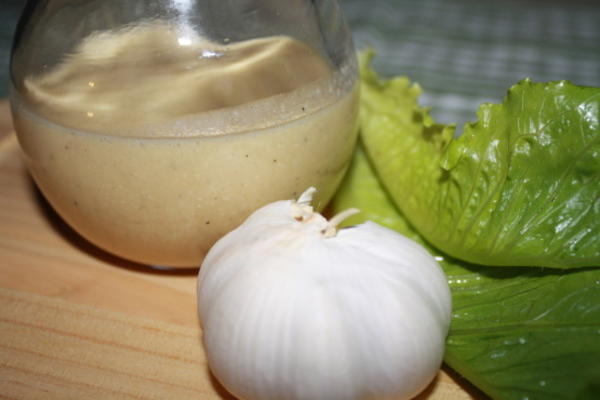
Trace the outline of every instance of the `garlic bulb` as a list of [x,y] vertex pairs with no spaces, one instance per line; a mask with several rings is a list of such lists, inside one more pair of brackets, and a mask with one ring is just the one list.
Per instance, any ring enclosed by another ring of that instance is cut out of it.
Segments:
[[328,221],[309,205],[314,189],[310,188],[298,201],[278,201],[259,209],[239,227],[225,236],[211,249],[201,267],[198,282],[198,306],[208,364],[215,377],[234,395],[245,400],[267,400],[408,399],[422,391],[436,374],[442,361],[445,339],[450,322],[451,298],[446,278],[435,260],[419,245],[395,232],[371,222],[336,231],[336,225],[345,214]]

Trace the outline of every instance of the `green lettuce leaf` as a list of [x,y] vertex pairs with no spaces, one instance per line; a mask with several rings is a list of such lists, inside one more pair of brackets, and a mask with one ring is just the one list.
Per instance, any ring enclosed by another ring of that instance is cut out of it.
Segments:
[[512,87],[502,104],[483,104],[478,112],[479,122],[466,125],[462,135],[455,140],[453,127],[435,124],[426,110],[416,104],[421,89],[403,77],[382,81],[368,65],[371,55],[362,57],[361,126],[363,143],[378,175],[398,207],[427,240],[448,254],[474,263],[503,266],[543,266],[561,268],[571,268],[600,265],[600,89],[579,87],[566,82],[536,83],[526,80]]
[[399,211],[380,182],[363,150],[359,147],[343,183],[332,202],[333,211],[338,212],[351,207],[359,208],[361,213],[346,221],[347,226],[367,220],[372,220],[397,231],[424,245],[439,261],[447,276],[452,293],[453,313],[446,349],[445,362],[452,368],[494,399],[522,400],[527,399],[598,399],[600,376],[600,268],[562,270],[542,268],[492,268],[453,259],[426,242]]
[[[369,220],[399,232],[423,245],[421,236],[412,228],[408,222],[399,212],[389,198],[374,173],[360,142],[356,149],[350,166],[342,183],[338,189],[332,201],[332,209],[338,212],[360,205],[359,213],[345,219],[341,226],[350,226]],[[367,205],[364,209],[361,205]]]

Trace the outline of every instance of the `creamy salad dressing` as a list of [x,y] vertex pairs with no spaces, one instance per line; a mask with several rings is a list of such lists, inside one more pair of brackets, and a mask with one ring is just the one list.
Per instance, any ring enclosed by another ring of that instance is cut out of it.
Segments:
[[275,200],[295,197],[312,184],[319,189],[321,207],[331,197],[345,171],[356,139],[357,86],[339,84],[343,79],[314,51],[302,43],[286,37],[273,37],[220,46],[198,37],[188,38],[183,46],[172,46],[176,32],[163,25],[155,24],[90,36],[61,64],[42,75],[29,77],[24,83],[23,96],[14,103],[15,126],[31,172],[39,187],[56,210],[80,233],[98,246],[123,257],[144,263],[174,266],[197,266],[210,246],[221,236],[241,223],[243,219],[258,207]]

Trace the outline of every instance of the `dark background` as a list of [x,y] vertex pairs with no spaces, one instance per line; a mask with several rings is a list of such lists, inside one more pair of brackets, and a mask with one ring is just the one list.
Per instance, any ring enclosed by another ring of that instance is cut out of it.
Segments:
[[8,71],[10,52],[13,34],[21,11],[26,3],[26,0],[0,0],[1,4],[0,9],[0,98],[6,97],[7,93]]

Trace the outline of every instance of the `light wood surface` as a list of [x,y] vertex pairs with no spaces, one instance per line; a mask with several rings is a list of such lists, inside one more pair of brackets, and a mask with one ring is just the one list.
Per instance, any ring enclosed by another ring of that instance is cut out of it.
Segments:
[[[176,272],[161,272],[118,259],[95,248],[83,240],[61,221],[39,194],[24,167],[17,141],[12,130],[7,102],[0,102],[0,398],[19,399],[233,399],[209,374],[201,345],[201,334],[196,313],[195,282],[197,270],[183,270]],[[480,398],[467,385],[450,373],[442,372],[419,399],[442,399],[451,400]]]

